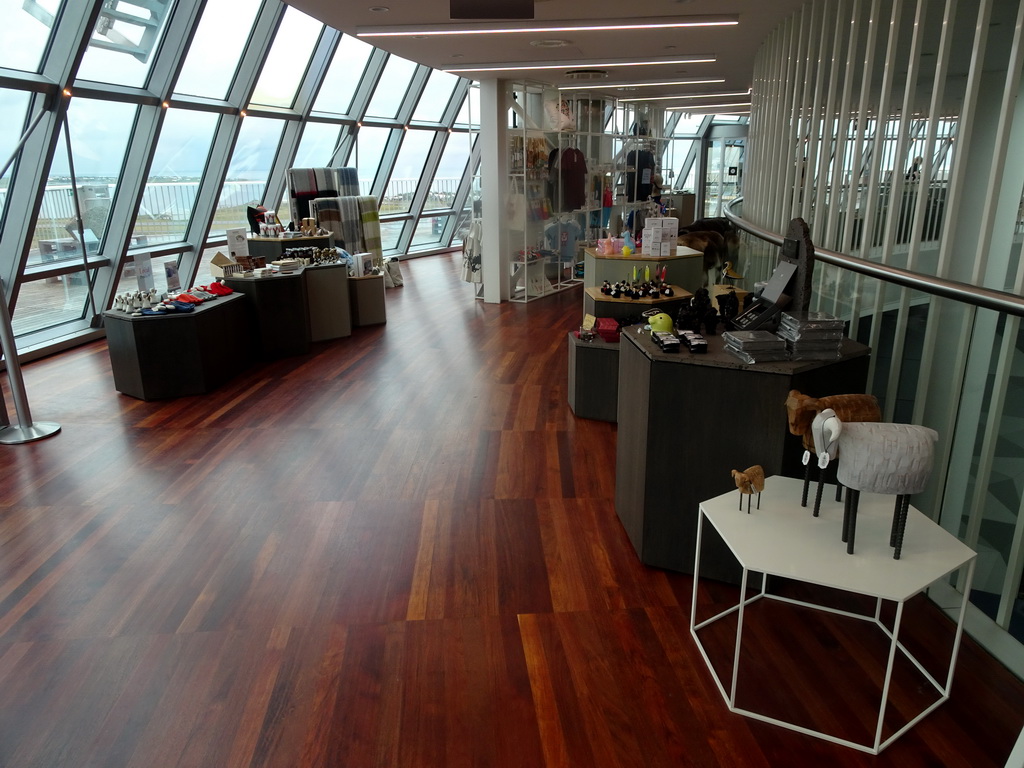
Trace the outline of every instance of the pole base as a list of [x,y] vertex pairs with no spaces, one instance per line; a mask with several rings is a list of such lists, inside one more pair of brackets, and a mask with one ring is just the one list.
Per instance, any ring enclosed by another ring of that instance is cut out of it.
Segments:
[[60,432],[62,425],[46,422],[35,422],[29,426],[13,425],[0,429],[0,444],[7,445],[21,444],[46,438]]

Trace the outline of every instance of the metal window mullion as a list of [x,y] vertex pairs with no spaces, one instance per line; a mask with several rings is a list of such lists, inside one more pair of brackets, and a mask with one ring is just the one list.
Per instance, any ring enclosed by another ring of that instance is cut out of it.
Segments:
[[350,116],[359,121],[363,120],[374,92],[380,81],[389,56],[387,52],[381,49],[375,48],[368,57],[363,74],[355,90],[349,110]]
[[407,251],[416,227],[422,214],[430,184],[434,180],[441,155],[446,144],[446,139],[451,138],[447,132],[435,130],[433,139],[424,160],[423,167],[411,200],[408,213],[412,217],[412,221],[405,226],[399,237],[397,248],[400,252]]
[[409,124],[419,102],[422,98],[431,73],[432,69],[424,65],[417,65],[407,85],[405,97],[400,104],[396,118],[404,124]]
[[354,123],[346,121],[342,123],[337,144],[329,160],[330,167],[343,167],[349,165],[352,154],[358,135],[357,127]]
[[399,153],[405,132],[402,128],[392,128],[386,141],[371,188],[370,194],[376,197],[381,201],[386,191],[389,181],[394,169],[394,165]]
[[301,140],[301,136],[306,124],[296,119],[284,120],[284,126],[277,149],[273,159],[262,199],[262,204],[272,210],[278,209],[278,205],[282,200],[287,184],[287,170],[293,166],[295,156]]
[[121,270],[124,257],[129,247],[137,215],[148,180],[150,170],[166,112],[162,106],[141,105],[137,108],[135,121],[112,201],[107,227],[102,236],[102,253],[110,259],[110,266],[99,270],[94,288],[97,307],[102,310],[110,305]]
[[185,57],[191,45],[205,5],[201,0],[180,0],[174,6],[166,21],[166,25],[146,77],[146,88],[164,100],[170,97],[175,82],[183,65]]
[[204,247],[212,224],[243,119],[240,114],[225,114],[220,116],[215,130],[206,165],[198,190],[189,224],[186,229],[185,240],[191,247],[191,251],[182,254],[179,270],[185,284],[191,284],[195,279]]
[[[7,199],[0,230],[0,276],[6,289],[9,309],[12,315],[19,287],[18,280],[25,268],[31,242],[47,182],[47,176],[57,145],[61,138],[61,120],[67,108],[67,99],[52,93],[31,95],[26,112],[27,117],[34,119],[41,109],[46,112],[28,136],[14,165],[7,192]],[[31,125],[31,120],[26,120],[23,130]]]
[[458,82],[454,88],[450,99],[441,117],[441,123],[447,128],[453,128],[463,105],[464,101],[469,98],[472,81],[465,78],[459,78]]
[[248,43],[243,52],[225,100],[236,109],[243,109],[249,104],[276,32],[279,27],[288,6],[283,3],[274,3],[264,2],[255,19]]
[[325,25],[310,56],[308,64],[298,86],[292,106],[293,110],[304,118],[309,116],[328,72],[335,53],[342,38],[342,32]]

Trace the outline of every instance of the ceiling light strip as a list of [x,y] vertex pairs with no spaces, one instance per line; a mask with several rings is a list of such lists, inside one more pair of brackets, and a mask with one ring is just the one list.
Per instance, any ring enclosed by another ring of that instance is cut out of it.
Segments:
[[[725,82],[724,78],[693,78],[682,80],[654,80],[636,83],[610,83],[606,82],[601,84],[601,88],[629,88],[684,85],[705,84],[720,83]],[[594,86],[559,86],[559,90],[590,90]],[[747,95],[745,93],[737,95]]]
[[[730,94],[685,95],[683,95],[620,98],[619,101],[631,102],[632,101],[664,101],[669,100],[692,99],[720,97],[722,98],[733,97],[749,97],[749,93],[734,93]],[[743,102],[735,102],[733,106],[749,105],[749,101]],[[698,105],[702,107],[706,105]]]
[[478,34],[500,34],[601,31],[660,29],[724,26],[738,26],[738,15],[721,15],[716,16],[662,17],[643,19],[608,19],[600,22],[572,20],[554,20],[546,22],[504,22],[500,24],[458,23],[440,26],[416,25],[401,25],[374,27],[357,27],[356,36],[361,38],[376,37],[467,35]]
[[533,70],[569,69],[599,67],[646,66],[704,63],[712,63],[716,61],[715,56],[702,56],[671,59],[648,60],[638,61],[623,60],[609,61],[572,61],[537,63],[532,64],[516,63],[487,64],[483,65],[467,65],[457,68],[447,68],[443,71],[451,73],[476,72],[487,72]]

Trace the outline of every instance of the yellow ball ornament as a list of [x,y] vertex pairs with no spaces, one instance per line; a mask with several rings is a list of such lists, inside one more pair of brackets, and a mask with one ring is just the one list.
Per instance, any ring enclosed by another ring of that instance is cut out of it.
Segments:
[[633,250],[630,246],[623,246],[622,251],[623,256],[628,256],[632,254]]

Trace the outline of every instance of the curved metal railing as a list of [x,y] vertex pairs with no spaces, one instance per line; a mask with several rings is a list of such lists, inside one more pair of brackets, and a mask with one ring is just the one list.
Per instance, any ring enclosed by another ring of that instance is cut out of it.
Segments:
[[[1024,318],[1024,297],[1013,294],[936,277],[877,263],[864,259],[817,247],[814,254],[817,260],[884,281],[928,294],[951,299],[976,307],[989,309]],[[758,238],[777,245],[782,245],[783,236],[755,225],[744,219],[732,209],[743,202],[743,197],[737,197],[723,207],[724,215],[738,228]]]

